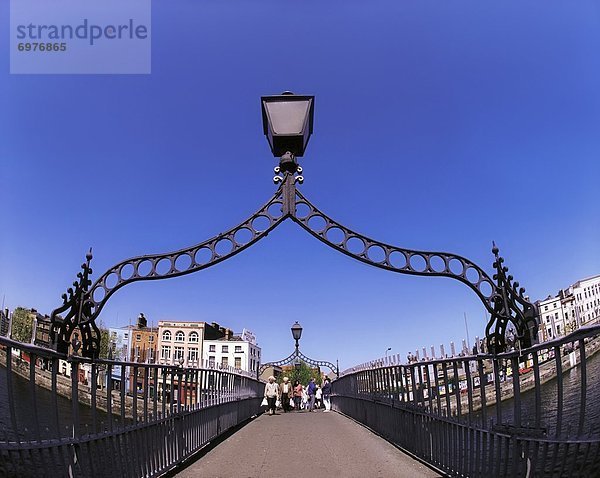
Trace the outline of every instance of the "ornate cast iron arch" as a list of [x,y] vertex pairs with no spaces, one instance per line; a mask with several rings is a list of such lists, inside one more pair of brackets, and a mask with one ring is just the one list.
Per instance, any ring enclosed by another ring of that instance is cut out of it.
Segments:
[[[302,182],[301,167],[294,170],[277,169],[274,181],[282,183],[272,199],[241,224],[208,240],[188,248],[163,254],[139,256],[122,261],[109,269],[92,284],[88,277],[92,272],[90,266],[91,250],[76,280],[63,297],[63,305],[52,312],[51,337],[58,351],[67,353],[73,329],[78,326],[82,334],[83,355],[92,358],[98,357],[100,346],[100,334],[95,321],[107,301],[115,292],[129,283],[145,280],[156,280],[185,275],[207,268],[229,258],[256,243],[287,218],[291,218],[309,233],[336,250],[369,265],[399,273],[426,276],[444,276],[459,280],[474,291],[491,315],[486,328],[486,338],[489,351],[496,354],[507,349],[506,332],[510,322],[514,325],[520,346],[526,348],[532,345],[537,335],[537,309],[524,295],[525,290],[507,274],[508,268],[504,266],[497,247],[493,246],[495,273],[491,279],[486,272],[470,260],[452,253],[420,251],[402,248],[373,240],[341,225],[320,211],[296,189],[296,182]],[[298,205],[309,212],[297,214]],[[333,364],[322,362],[327,367]]]
[[281,366],[296,363],[297,360],[300,360],[306,363],[315,367],[326,367],[330,369],[334,374],[335,372],[337,378],[339,378],[339,368],[331,362],[326,361],[314,360],[306,356],[297,348],[294,352],[287,357],[281,360],[273,362],[269,362],[264,364],[259,368],[258,375],[260,376],[267,368],[277,366]]
[[505,274],[509,269],[503,265],[504,259],[499,256],[499,251],[494,242],[492,250],[495,256],[493,266],[496,270],[492,280],[485,271],[468,259],[453,253],[421,251],[402,248],[377,241],[355,232],[335,221],[320,211],[298,191],[296,191],[295,206],[304,206],[307,212],[293,215],[293,220],[315,237],[334,249],[369,265],[399,273],[424,276],[444,276],[458,280],[473,290],[491,315],[486,328],[486,339],[488,348],[493,354],[506,350],[506,331],[509,323],[513,323],[521,346],[526,348],[532,345],[537,334],[537,309],[524,296],[525,289],[519,286],[518,282],[513,282],[513,277]]
[[190,247],[163,254],[138,256],[123,261],[111,267],[92,284],[88,278],[92,271],[89,265],[92,258],[91,252],[86,256],[87,262],[82,265],[83,273],[78,274],[79,281],[74,282],[75,290],[70,288],[63,296],[63,305],[52,312],[51,317],[52,325],[50,334],[58,352],[67,353],[71,335],[75,327],[79,327],[83,338],[82,356],[97,358],[100,350],[100,334],[95,321],[108,300],[116,291],[128,284],[139,281],[164,279],[193,273],[221,262],[235,255],[263,238],[287,217],[283,213],[283,184],[268,202],[254,214],[237,226],[208,240]]

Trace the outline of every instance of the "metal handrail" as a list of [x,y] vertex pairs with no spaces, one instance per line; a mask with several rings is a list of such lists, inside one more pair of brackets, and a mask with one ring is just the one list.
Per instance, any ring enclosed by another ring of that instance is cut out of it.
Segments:
[[[600,339],[600,325],[583,327],[563,337],[522,350],[515,350],[498,355],[482,354],[430,360],[405,364],[379,364],[348,372],[333,383],[332,409],[353,417],[394,443],[451,475],[470,476],[525,476],[530,469],[530,476],[591,476],[600,466],[600,425],[589,418],[596,416],[599,404],[590,394],[592,389],[587,377],[599,371]],[[568,378],[572,373],[578,374],[576,379]]]
[[[4,426],[0,434],[0,476],[33,476],[43,467],[48,475],[94,476],[98,474],[116,476],[160,476],[189,457],[211,440],[258,413],[265,386],[254,377],[240,371],[211,368],[194,368],[162,364],[151,364],[103,359],[91,359],[75,355],[64,355],[53,350],[0,337],[0,380],[6,380],[1,385],[7,399],[10,416],[0,417]],[[83,385],[80,369],[88,382]],[[61,374],[66,367],[68,377]],[[120,386],[118,390],[112,388],[118,382]]]

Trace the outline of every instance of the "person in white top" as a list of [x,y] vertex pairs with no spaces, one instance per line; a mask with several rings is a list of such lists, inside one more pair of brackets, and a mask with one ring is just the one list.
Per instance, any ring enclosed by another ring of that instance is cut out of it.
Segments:
[[320,386],[318,384],[317,386],[315,396],[316,408],[320,409],[321,408],[322,400],[322,390]]
[[279,396],[279,387],[275,380],[273,376],[268,377],[268,382],[265,386],[264,396],[267,400],[268,403],[269,415],[273,415],[275,413],[276,405],[276,401]]

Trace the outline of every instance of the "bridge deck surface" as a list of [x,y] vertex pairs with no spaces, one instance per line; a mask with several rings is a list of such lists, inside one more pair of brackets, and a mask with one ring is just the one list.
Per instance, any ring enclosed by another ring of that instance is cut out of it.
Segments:
[[182,478],[226,478],[230,477],[247,478],[272,478],[298,474],[302,476],[359,477],[399,478],[404,477],[437,477],[441,476],[357,423],[335,412],[325,413],[318,411],[312,413],[302,412],[279,413],[273,416],[263,414],[242,428],[175,476]]

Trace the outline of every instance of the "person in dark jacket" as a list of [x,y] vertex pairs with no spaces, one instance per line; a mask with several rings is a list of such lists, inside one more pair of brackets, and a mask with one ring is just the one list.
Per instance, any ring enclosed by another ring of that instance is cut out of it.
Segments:
[[323,403],[325,408],[324,412],[327,412],[331,410],[331,403],[330,399],[331,393],[331,382],[329,378],[326,378],[322,388],[322,395]]
[[293,408],[290,404],[290,400],[294,401],[293,400],[293,387],[288,377],[283,377],[283,381],[280,385],[281,402],[284,413],[286,413]]
[[309,399],[309,405],[308,409],[309,413],[314,411],[315,402],[316,386],[315,379],[311,378],[307,388],[307,392]]

